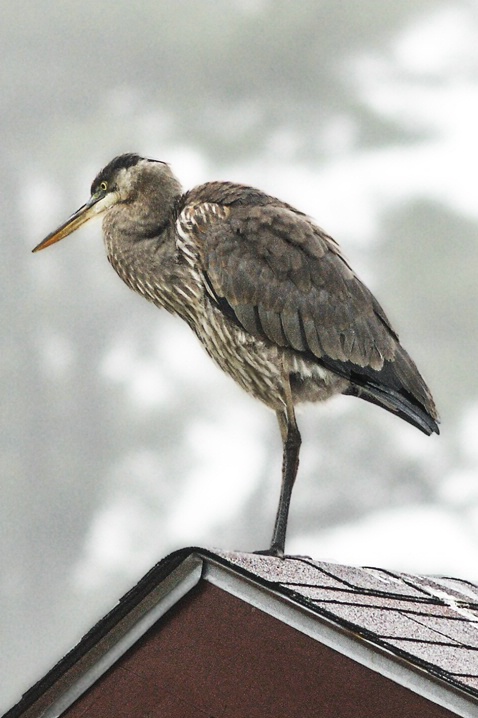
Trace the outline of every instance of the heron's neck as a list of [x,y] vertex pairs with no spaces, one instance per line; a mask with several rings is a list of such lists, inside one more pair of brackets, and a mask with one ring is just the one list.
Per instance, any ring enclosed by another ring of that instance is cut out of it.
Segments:
[[107,216],[103,222],[103,231],[106,250],[109,261],[117,273],[129,287],[157,305],[164,308],[191,323],[190,314],[195,303],[183,299],[196,292],[199,279],[191,275],[191,268],[178,256],[174,213],[171,209],[171,214],[162,229],[142,225],[141,228],[124,222],[115,221],[114,215]]

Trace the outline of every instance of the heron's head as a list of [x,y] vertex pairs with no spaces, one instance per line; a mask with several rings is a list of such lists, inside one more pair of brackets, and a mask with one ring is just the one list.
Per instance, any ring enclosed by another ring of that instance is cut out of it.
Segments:
[[115,158],[98,173],[91,186],[91,195],[87,202],[82,206],[63,223],[36,246],[32,251],[36,252],[57,242],[69,235],[88,221],[105,213],[116,205],[121,204],[131,206],[139,200],[145,205],[148,196],[154,195],[157,203],[169,199],[169,195],[175,198],[180,192],[180,185],[166,163],[144,158],[136,154],[124,154]]

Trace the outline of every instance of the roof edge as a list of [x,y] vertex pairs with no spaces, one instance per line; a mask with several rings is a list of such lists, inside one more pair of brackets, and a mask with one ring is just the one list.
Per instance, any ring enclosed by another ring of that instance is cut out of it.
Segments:
[[472,694],[435,675],[424,666],[388,650],[385,646],[363,634],[318,606],[313,606],[302,596],[278,582],[263,577],[227,558],[227,552],[210,550],[199,547],[186,547],[173,552],[154,566],[78,643],[5,714],[2,718],[57,718],[124,654],[154,623],[198,584],[202,579],[243,600],[283,622],[431,701],[465,718],[477,714],[478,701]]
[[[116,606],[94,625],[77,644],[23,695],[19,702],[7,711],[2,718],[52,718],[59,715],[81,695],[96,680],[142,635],[165,613],[200,581],[203,571],[202,549],[193,547],[176,550],[159,562],[132,588],[120,599]],[[72,688],[65,685],[72,672],[79,674],[94,651],[96,664],[87,669]]]
[[[205,552],[206,561],[203,579],[238,597],[301,632],[374,671],[420,695],[430,701],[466,718],[470,718],[470,709],[478,716],[478,702],[474,696],[455,686],[414,662],[394,653],[379,643],[371,640],[348,627],[338,617],[334,618],[330,617],[318,607],[313,609],[305,600],[285,588],[278,590],[275,584],[257,576],[244,569],[211,552]],[[243,580],[239,579],[237,574],[242,574]]]

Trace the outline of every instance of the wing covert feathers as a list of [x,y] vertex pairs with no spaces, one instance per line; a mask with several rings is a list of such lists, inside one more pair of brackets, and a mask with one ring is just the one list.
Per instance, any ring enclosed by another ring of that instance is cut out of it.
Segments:
[[253,189],[227,183],[212,183],[197,188],[186,195],[188,228],[195,237],[196,249],[205,275],[216,296],[231,308],[237,322],[249,333],[300,353],[350,381],[349,392],[395,413],[426,433],[438,432],[437,415],[431,394],[412,360],[400,344],[398,338],[381,306],[352,270],[336,242],[318,227],[311,219],[278,200]]

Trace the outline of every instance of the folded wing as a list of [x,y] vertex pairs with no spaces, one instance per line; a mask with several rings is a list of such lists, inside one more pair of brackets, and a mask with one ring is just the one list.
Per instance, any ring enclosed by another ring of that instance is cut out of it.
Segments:
[[306,216],[277,200],[261,195],[261,202],[233,202],[216,206],[215,221],[203,221],[207,213],[203,204],[190,211],[189,222],[195,228],[197,248],[210,291],[220,306],[249,333],[311,358],[351,382],[347,392],[382,406],[429,434],[438,431],[436,410],[431,394],[412,360],[400,344],[397,336],[379,303],[355,274],[343,256],[337,244]]

